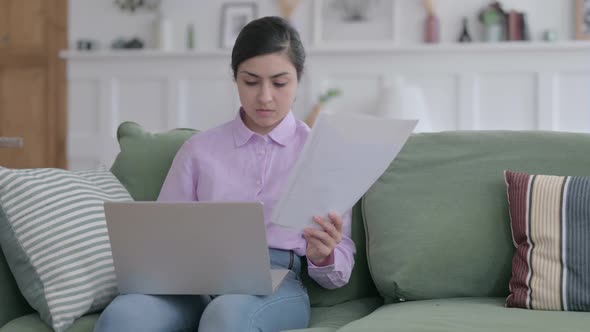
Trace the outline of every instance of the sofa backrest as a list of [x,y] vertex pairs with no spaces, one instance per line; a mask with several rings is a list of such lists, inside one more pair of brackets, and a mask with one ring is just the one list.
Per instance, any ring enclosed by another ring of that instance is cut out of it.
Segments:
[[547,132],[480,132],[451,132],[420,134],[413,135],[393,163],[363,198],[363,212],[366,224],[369,267],[379,292],[390,302],[401,300],[414,300],[455,297],[489,296],[502,297],[507,295],[514,247],[512,243],[506,186],[503,173],[506,169],[536,174],[589,176],[590,172],[590,134]]
[[[120,151],[111,169],[113,173],[129,191],[135,200],[156,200],[169,168],[177,151],[186,140],[197,132],[190,129],[177,129],[164,133],[153,134],[146,131],[133,121],[120,124],[118,131],[118,139],[120,147]],[[329,306],[354,299],[376,295],[377,293],[369,274],[364,247],[365,237],[359,202],[353,211],[352,237],[357,247],[356,262],[349,284],[337,290],[328,290],[320,287],[304,273],[303,277],[305,285],[309,290],[312,306]]]

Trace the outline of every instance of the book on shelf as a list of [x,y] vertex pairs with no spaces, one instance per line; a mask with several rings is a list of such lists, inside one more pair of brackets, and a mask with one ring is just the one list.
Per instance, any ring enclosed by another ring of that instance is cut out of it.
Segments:
[[507,13],[507,41],[527,41],[531,39],[530,32],[527,20],[527,16],[526,13],[513,10]]

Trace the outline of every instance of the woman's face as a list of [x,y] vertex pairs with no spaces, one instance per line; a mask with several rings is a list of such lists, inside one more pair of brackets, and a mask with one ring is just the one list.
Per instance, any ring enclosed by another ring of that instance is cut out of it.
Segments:
[[243,62],[239,65],[236,79],[240,100],[245,113],[244,122],[249,129],[257,133],[265,135],[275,128],[290,111],[294,101],[298,84],[296,69],[285,53],[274,53],[253,57]]

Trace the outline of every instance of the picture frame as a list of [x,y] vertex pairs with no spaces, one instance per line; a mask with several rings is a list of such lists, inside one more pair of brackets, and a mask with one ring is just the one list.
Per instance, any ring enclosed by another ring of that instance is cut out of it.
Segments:
[[575,18],[576,26],[576,39],[581,40],[590,40],[590,0],[576,0],[576,20]]
[[258,5],[254,2],[237,2],[235,3],[223,3],[221,11],[220,47],[223,49],[228,49],[232,48],[239,33],[246,24],[258,17]]
[[332,46],[374,45],[393,45],[398,39],[396,25],[398,12],[398,0],[314,0],[313,7],[313,39],[315,47]]

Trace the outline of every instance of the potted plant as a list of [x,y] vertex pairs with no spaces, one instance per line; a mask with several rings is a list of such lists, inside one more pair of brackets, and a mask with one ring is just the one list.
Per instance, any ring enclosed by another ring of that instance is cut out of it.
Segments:
[[483,9],[480,13],[479,17],[479,21],[483,24],[484,32],[484,41],[491,42],[496,42],[501,41],[505,39],[505,30],[504,32],[505,20],[506,14],[502,8],[502,6],[499,2],[495,2]]

